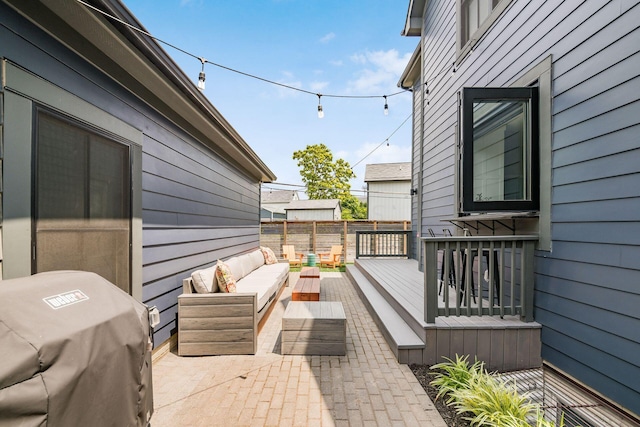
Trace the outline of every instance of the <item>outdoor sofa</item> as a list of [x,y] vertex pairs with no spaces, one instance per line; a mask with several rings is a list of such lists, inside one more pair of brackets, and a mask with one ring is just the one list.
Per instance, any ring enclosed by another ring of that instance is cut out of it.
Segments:
[[[245,354],[255,354],[257,350],[257,334],[260,323],[278,298],[289,277],[289,262],[277,262],[274,256],[268,261],[272,264],[267,264],[262,249],[257,249],[249,253],[222,261],[211,267],[193,272],[191,277],[183,279],[183,294],[178,297],[178,354],[182,356]],[[229,277],[221,278],[221,272],[230,272],[235,282],[235,292],[224,292],[225,281]]]

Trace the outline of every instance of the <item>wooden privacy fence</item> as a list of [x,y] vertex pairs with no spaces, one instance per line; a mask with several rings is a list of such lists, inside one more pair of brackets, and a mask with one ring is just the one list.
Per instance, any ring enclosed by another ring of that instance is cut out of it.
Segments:
[[266,221],[261,223],[260,245],[272,248],[278,257],[282,257],[282,244],[294,245],[296,252],[305,254],[305,263],[307,254],[329,253],[332,245],[343,245],[343,262],[352,262],[356,257],[356,232],[360,231],[365,232],[380,230],[391,231],[404,231],[409,232],[411,228],[411,221],[405,221],[337,220],[339,221],[284,221],[276,222]]

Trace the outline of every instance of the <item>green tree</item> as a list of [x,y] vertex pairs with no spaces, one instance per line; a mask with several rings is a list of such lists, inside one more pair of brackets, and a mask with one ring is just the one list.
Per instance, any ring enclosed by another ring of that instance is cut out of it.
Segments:
[[367,219],[367,205],[359,201],[354,195],[350,195],[341,200],[342,218],[345,219]]
[[343,159],[338,159],[334,161],[332,152],[325,144],[308,145],[304,150],[298,150],[293,153],[293,159],[297,161],[302,179],[307,188],[308,199],[340,199],[343,218],[348,219],[357,219],[366,218],[366,207],[355,198],[350,192],[350,179],[356,176],[349,164]]

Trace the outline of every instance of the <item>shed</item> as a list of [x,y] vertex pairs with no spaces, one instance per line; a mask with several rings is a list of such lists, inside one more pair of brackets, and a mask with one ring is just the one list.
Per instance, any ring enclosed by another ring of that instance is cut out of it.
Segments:
[[294,200],[285,208],[287,216],[287,220],[341,220],[341,212],[340,201],[337,199],[324,199],[322,200]]
[[364,180],[367,186],[367,198],[368,220],[411,220],[411,162],[402,162],[397,163],[366,164],[365,175]]

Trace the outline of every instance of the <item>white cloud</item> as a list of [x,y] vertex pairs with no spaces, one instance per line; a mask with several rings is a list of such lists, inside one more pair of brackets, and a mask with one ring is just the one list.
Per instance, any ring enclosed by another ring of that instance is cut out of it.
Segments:
[[333,60],[329,61],[329,63],[334,66],[341,66],[343,65],[343,61],[341,60]]
[[405,68],[411,56],[411,53],[407,53],[401,56],[398,51],[394,49],[386,51],[367,51],[363,53],[358,53],[351,56],[351,60],[357,64],[363,64],[365,67],[356,72],[356,76],[355,80],[350,81],[348,85],[349,91],[362,94],[379,93],[397,91],[397,82]]
[[321,91],[329,85],[329,83],[327,82],[321,82],[317,81],[319,82],[314,82],[310,83],[310,90],[315,92],[319,92]]
[[336,37],[335,33],[331,32],[320,38],[319,42],[325,44],[327,43],[334,39]]
[[350,58],[352,61],[353,62],[362,64],[366,64],[367,62],[367,60],[366,55],[362,54],[358,53],[360,54],[354,54],[350,56]]

